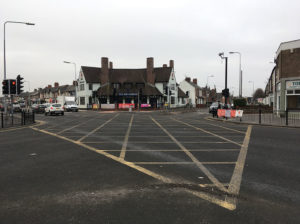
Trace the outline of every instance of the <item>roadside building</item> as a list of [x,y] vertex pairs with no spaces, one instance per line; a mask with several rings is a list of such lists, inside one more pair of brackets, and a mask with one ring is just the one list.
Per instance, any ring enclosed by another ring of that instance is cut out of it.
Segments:
[[275,60],[276,65],[271,74],[265,90],[270,106],[273,102],[273,108],[276,110],[297,109],[300,109],[300,39],[297,40],[286,42],[281,43],[276,53]]
[[94,104],[99,104],[102,109],[114,109],[128,107],[130,106],[134,108],[144,107],[153,108],[160,108],[164,106],[176,107],[185,105],[184,95],[180,91],[176,81],[174,70],[174,61],[171,59],[168,67],[165,63],[162,67],[154,67],[154,58],[147,58],[146,64],[147,68],[135,69],[119,69],[113,68],[113,63],[109,62],[108,58],[102,57],[101,60],[101,67],[95,67],[81,66],[78,82],[78,88],[77,95],[79,104],[79,108],[90,108]]
[[186,94],[188,98],[188,103],[194,107],[196,107],[199,105],[201,105],[206,104],[206,100],[205,102],[207,92],[202,90],[200,86],[198,86],[197,80],[195,77],[192,82],[190,77],[186,77],[182,82],[180,82],[179,86]]

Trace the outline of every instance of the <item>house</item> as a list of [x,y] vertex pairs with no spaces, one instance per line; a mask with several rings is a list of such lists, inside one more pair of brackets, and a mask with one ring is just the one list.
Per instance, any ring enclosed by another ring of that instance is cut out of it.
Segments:
[[79,104],[79,108],[85,109],[90,108],[92,104],[99,104],[102,109],[116,109],[130,106],[136,108],[144,107],[155,108],[161,108],[165,106],[172,107],[176,107],[185,105],[185,95],[181,93],[178,84],[177,86],[174,70],[174,61],[171,59],[168,67],[165,63],[162,67],[154,67],[154,59],[151,57],[146,59],[146,68],[120,69],[113,68],[113,63],[109,61],[107,57],[101,57],[101,67],[95,67],[81,66],[79,77],[77,81],[78,83],[77,95]]
[[205,98],[206,100],[206,92],[203,92],[200,86],[198,86],[197,80],[195,77],[192,82],[190,77],[186,77],[181,83],[180,81],[179,87],[185,92],[188,97],[188,103],[195,107],[198,105],[202,105],[206,103]]
[[269,77],[268,82],[265,89],[266,97],[269,98],[265,101],[270,104],[268,105],[273,105],[273,110],[279,110],[284,111],[287,109],[300,109],[300,39],[298,40],[290,41],[281,43],[278,48],[276,53],[275,60],[276,65],[273,69]]

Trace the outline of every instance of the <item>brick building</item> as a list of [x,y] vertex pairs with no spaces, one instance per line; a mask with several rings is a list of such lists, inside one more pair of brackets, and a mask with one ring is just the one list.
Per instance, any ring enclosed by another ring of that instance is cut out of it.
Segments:
[[113,67],[113,63],[109,61],[107,57],[101,57],[101,67],[95,67],[81,66],[78,82],[78,89],[77,93],[79,108],[89,108],[93,104],[98,104],[103,109],[115,109],[130,106],[137,108],[141,107],[160,108],[166,105],[173,107],[184,106],[186,96],[180,89],[176,81],[174,69],[174,61],[170,60],[168,67],[166,63],[161,67],[154,67],[154,58],[147,58],[146,63],[146,68],[131,69],[117,69]]
[[297,40],[286,42],[281,43],[276,53],[275,61],[276,65],[272,71],[268,82],[265,90],[268,100],[267,100],[270,105],[272,105],[275,110],[298,109],[300,109],[300,39]]

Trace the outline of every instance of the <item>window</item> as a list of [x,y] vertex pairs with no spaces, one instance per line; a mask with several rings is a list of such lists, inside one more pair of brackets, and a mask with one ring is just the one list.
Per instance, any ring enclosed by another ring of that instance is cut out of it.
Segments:
[[145,84],[143,83],[137,83],[136,85],[137,89],[144,88],[145,86]]
[[171,99],[171,104],[175,104],[175,97],[172,96]]
[[293,90],[287,90],[287,94],[293,94]]
[[85,97],[80,97],[80,105],[85,105]]
[[300,94],[300,90],[295,90],[295,94]]
[[127,89],[131,89],[132,87],[132,83],[124,83],[124,87]]
[[118,89],[120,88],[120,84],[118,83],[113,83],[113,88]]
[[93,90],[93,84],[89,84],[89,90]]
[[189,91],[186,91],[186,96],[190,97],[189,96]]
[[170,87],[171,90],[175,90],[175,84],[171,84]]
[[80,84],[80,91],[84,91],[84,84]]

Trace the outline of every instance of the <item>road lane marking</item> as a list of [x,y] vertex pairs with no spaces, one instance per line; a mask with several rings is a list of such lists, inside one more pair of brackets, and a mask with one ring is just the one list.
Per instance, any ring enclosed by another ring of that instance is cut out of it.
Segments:
[[124,138],[124,140],[121,151],[120,156],[121,159],[124,159],[125,158],[126,150],[128,142],[129,136],[131,129],[133,121],[134,115],[134,113],[131,117],[128,127],[126,134]]
[[[180,165],[195,164],[196,166],[195,162],[140,162],[136,161],[131,163],[142,165],[178,165],[176,164]],[[211,165],[234,165],[237,163],[235,162],[206,162],[200,161],[202,162],[198,161],[202,164]],[[215,183],[214,185],[216,186]]]
[[[248,150],[248,146],[250,141],[250,138],[252,130],[252,125],[249,125],[247,130],[243,144],[239,154],[238,157],[236,165],[231,179],[228,190],[230,194],[236,196],[239,194],[240,186],[241,184],[243,171]],[[229,197],[224,200],[226,200],[230,203],[236,205],[237,201],[236,197]]]
[[112,117],[112,118],[108,120],[104,123],[102,124],[98,127],[93,130],[84,136],[77,140],[79,142],[80,142],[87,137],[94,133],[98,130],[100,129],[110,122],[120,114],[116,114],[116,115]]
[[90,121],[95,119],[97,118],[93,118],[91,119],[87,119],[89,120],[80,123],[76,125],[65,129],[58,132],[57,134],[60,134],[64,132],[68,131],[77,127]]
[[214,133],[198,127],[192,125],[182,121],[178,120],[174,118],[172,118],[173,120],[186,125],[187,126],[193,127],[194,129],[199,130],[212,135],[216,137],[220,138],[224,140],[239,146],[243,146],[241,144],[226,138],[222,136],[218,135]]
[[[162,144],[160,143],[167,144],[174,144],[174,142],[159,142],[143,141],[130,141],[130,143],[137,143],[154,144]],[[232,144],[229,142],[195,142],[181,141],[181,143],[198,144],[202,143],[209,144],[215,144],[213,143],[220,144]],[[108,141],[83,141],[81,142],[88,143],[100,143],[98,144],[105,143],[112,143]],[[68,137],[70,137],[69,135]]]
[[174,137],[158,122],[152,117],[150,115],[150,117],[153,121],[155,123],[174,141],[186,154],[198,167],[212,182],[213,183],[221,190],[225,192],[227,192],[227,189],[214,177],[211,173],[201,162],[197,160],[198,159]]
[[[147,151],[154,152],[182,152],[182,150],[180,149],[149,149],[133,150],[127,149],[126,152],[143,152]],[[189,151],[204,152],[238,152],[241,150],[239,149],[189,149]],[[113,150],[102,150],[107,152],[114,151],[120,151],[120,149],[117,149]],[[85,143],[87,142],[82,142]]]
[[[154,172],[142,167],[126,161],[120,158],[107,153],[103,150],[99,150],[93,147],[83,144],[85,143],[74,141],[76,140],[69,139],[63,136],[58,135],[54,133],[53,133],[33,127],[31,127],[32,129],[61,139],[72,143],[78,145],[91,151],[95,152],[113,160],[120,163],[124,165],[126,165],[138,171],[154,178],[168,184],[171,183],[176,183],[174,180]],[[218,196],[216,195],[212,195],[208,193],[204,192],[200,192],[183,188],[182,187],[183,190],[196,196],[202,199],[210,202],[229,210],[233,210],[237,207],[235,205],[223,200],[220,200]]]
[[[219,125],[208,123],[207,124],[209,125],[222,128],[228,130],[243,134],[245,134],[245,132],[230,128]],[[206,118],[203,119],[211,121],[210,119]],[[200,122],[198,120],[195,121]]]

